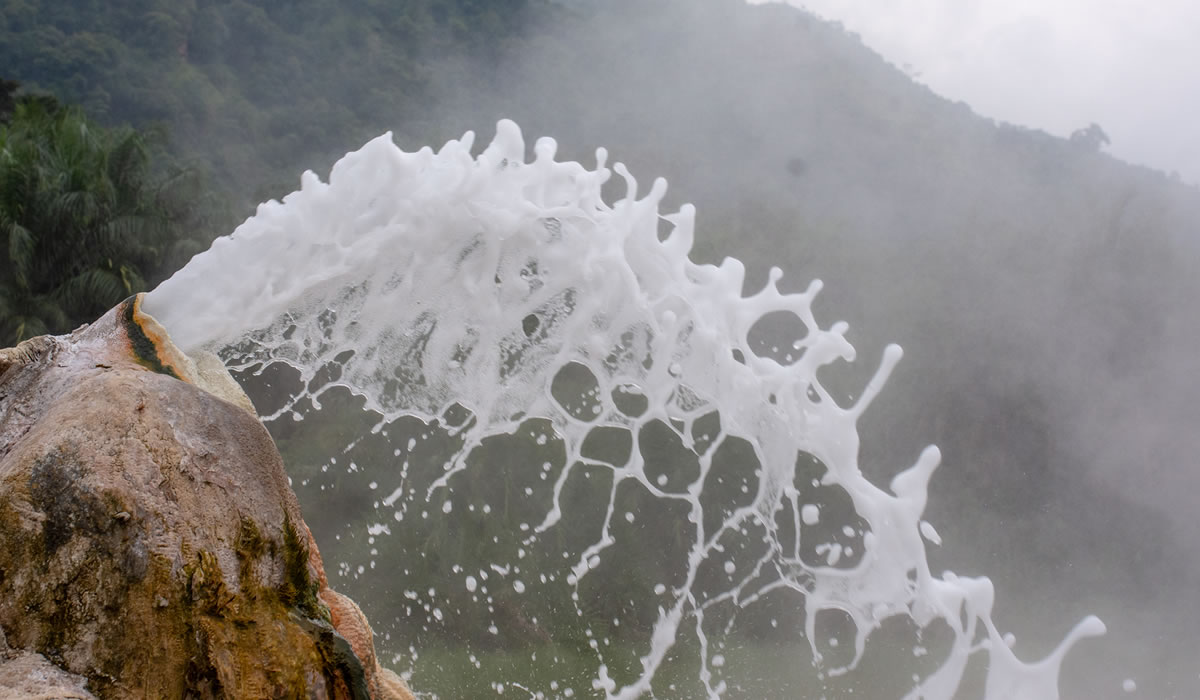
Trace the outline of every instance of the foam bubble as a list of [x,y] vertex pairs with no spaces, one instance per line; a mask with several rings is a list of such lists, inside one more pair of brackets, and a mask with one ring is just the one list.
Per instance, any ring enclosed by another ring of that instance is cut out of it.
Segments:
[[[822,327],[811,310],[820,282],[795,295],[779,291],[779,269],[759,292],[743,297],[744,267],[732,258],[717,266],[691,263],[695,209],[659,212],[667,183],[657,179],[647,192],[621,164],[609,169],[602,148],[593,167],[555,160],[555,141],[539,138],[530,162],[517,125],[503,120],[492,143],[474,158],[471,133],[437,151],[403,152],[385,134],[337,162],[327,184],[306,172],[299,191],[260,206],[257,214],[146,297],[145,308],[164,324],[180,347],[220,349],[231,367],[246,369],[284,362],[298,371],[304,389],[266,419],[291,415],[301,399],[319,406],[322,394],[335,386],[349,387],[389,421],[409,415],[448,426],[462,444],[441,475],[416,502],[395,492],[384,500],[399,521],[410,506],[423,517],[464,517],[447,497],[440,509],[425,507],[473,465],[468,457],[488,440],[518,438],[566,453],[560,470],[536,459],[529,468],[549,484],[539,522],[521,523],[526,544],[574,515],[563,501],[564,485],[577,469],[603,469],[613,480],[604,515],[562,579],[577,591],[643,519],[617,505],[619,487],[633,484],[657,508],[678,510],[688,554],[677,579],[654,587],[657,617],[638,669],[618,683],[595,639],[598,663],[592,685],[611,699],[646,696],[657,673],[684,637],[699,640],[703,683],[710,698],[725,693],[726,656],[708,654],[707,615],[752,608],[782,591],[804,600],[799,626],[824,677],[835,677],[859,666],[869,636],[898,614],[924,630],[939,625],[950,633],[944,660],[930,673],[914,674],[909,698],[953,698],[971,655],[988,655],[987,698],[1055,698],[1062,656],[1079,639],[1104,632],[1098,619],[1084,619],[1044,661],[1021,663],[990,619],[994,592],[988,579],[930,574],[923,540],[941,541],[932,525],[922,521],[929,481],[941,457],[929,447],[884,490],[869,482],[859,470],[857,422],[902,356],[898,346],[887,347],[857,401],[842,406],[818,378],[818,368],[856,358],[843,322]],[[624,183],[625,195],[609,205],[600,193],[614,171]],[[762,343],[763,325],[778,321],[789,330],[779,342]],[[395,470],[406,469],[418,444],[411,439]],[[501,576],[518,569],[515,561],[491,566]]]

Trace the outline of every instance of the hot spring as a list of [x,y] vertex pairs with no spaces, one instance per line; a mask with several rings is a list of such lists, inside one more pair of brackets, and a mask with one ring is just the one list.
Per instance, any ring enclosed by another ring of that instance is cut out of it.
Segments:
[[1105,632],[1094,616],[1079,622],[1047,658],[1024,662],[1020,644],[993,624],[990,580],[929,571],[925,547],[941,536],[922,516],[939,451],[893,457],[910,465],[888,484],[873,484],[859,472],[857,424],[902,356],[898,346],[886,348],[870,381],[847,400],[822,386],[822,367],[856,358],[843,322],[821,326],[810,308],[820,282],[797,295],[778,291],[779,269],[757,293],[743,294],[744,268],[735,258],[716,266],[691,263],[695,210],[660,213],[665,181],[640,191],[634,176],[598,149],[595,167],[555,160],[556,142],[539,138],[529,156],[518,126],[506,120],[476,157],[471,133],[434,151],[403,152],[386,134],[338,161],[325,184],[310,171],[297,192],[261,205],[255,215],[147,296],[145,305],[184,350],[216,350],[246,387],[278,441],[329,568],[332,584],[359,600],[375,625],[382,657],[421,690],[443,697],[476,697],[480,689],[515,697],[752,697],[1057,698],[1060,663],[1077,640]]

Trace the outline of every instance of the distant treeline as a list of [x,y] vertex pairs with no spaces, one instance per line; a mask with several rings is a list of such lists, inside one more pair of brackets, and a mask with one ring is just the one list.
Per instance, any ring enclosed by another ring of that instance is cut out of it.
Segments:
[[360,0],[351,3],[257,0],[142,0],[122,4],[82,0],[7,0],[0,11],[0,152],[0,343],[10,344],[40,333],[62,333],[90,320],[129,294],[151,288],[251,212],[255,203],[293,190],[302,169],[327,165],[347,150],[386,128],[417,135],[437,122],[430,108],[435,82],[482,83],[489,77],[478,73],[506,46],[529,31],[528,10],[541,0]]
[[478,74],[507,46],[532,30],[532,16],[544,15],[550,5],[543,0],[357,0],[333,3],[316,0],[139,0],[117,4],[88,0],[6,0],[0,13],[0,61],[7,78],[20,81],[28,91],[50,93],[65,102],[82,106],[89,116],[106,125],[169,125],[172,152],[213,175],[221,188],[249,202],[291,190],[301,169],[313,166],[313,156],[336,156],[387,127],[416,135],[436,123],[429,107],[433,83],[487,82],[488,76]]

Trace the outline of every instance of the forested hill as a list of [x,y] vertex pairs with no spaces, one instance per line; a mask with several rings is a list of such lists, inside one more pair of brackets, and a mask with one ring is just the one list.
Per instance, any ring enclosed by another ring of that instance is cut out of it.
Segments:
[[45,91],[68,103],[81,105],[90,116],[108,124],[168,124],[177,152],[208,168],[231,192],[279,195],[288,190],[301,170],[323,163],[390,127],[407,140],[426,137],[436,130],[436,110],[431,109],[431,84],[469,79],[473,84],[500,53],[534,31],[534,17],[545,12],[543,0],[353,0],[349,2],[254,0],[149,0],[113,3],[96,0],[4,0],[0,14],[0,77],[19,80],[27,91]]

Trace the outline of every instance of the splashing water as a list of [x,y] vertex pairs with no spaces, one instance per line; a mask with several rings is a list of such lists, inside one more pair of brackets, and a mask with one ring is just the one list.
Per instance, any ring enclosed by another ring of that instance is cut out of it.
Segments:
[[[611,639],[622,619],[586,627],[594,661],[590,692],[612,699],[654,694],[656,673],[684,649],[697,656],[698,680],[710,699],[736,694],[737,680],[725,653],[735,640],[782,621],[808,647],[803,657],[824,684],[863,666],[877,635],[899,618],[916,630],[912,650],[938,657],[930,666],[904,668],[895,697],[952,698],[972,660],[985,659],[987,698],[1056,698],[1060,663],[1075,640],[1105,631],[1097,618],[1086,619],[1041,663],[1021,663],[991,620],[993,589],[988,579],[930,573],[923,543],[940,537],[922,515],[939,452],[931,446],[883,491],[859,473],[857,422],[902,354],[891,345],[857,401],[842,407],[817,378],[820,367],[855,358],[843,322],[821,329],[810,310],[819,282],[800,295],[778,292],[779,270],[759,293],[743,297],[744,267],[731,258],[718,267],[691,263],[694,209],[659,214],[666,183],[660,179],[639,200],[636,180],[618,163],[627,194],[609,206],[600,193],[611,173],[601,148],[595,169],[555,160],[555,141],[540,138],[529,162],[518,126],[504,120],[494,140],[476,159],[470,133],[436,151],[402,152],[386,134],[336,163],[327,184],[306,172],[300,191],[260,206],[257,214],[150,294],[145,304],[185,350],[218,349],[231,368],[253,374],[281,362],[299,374],[298,390],[265,420],[295,415],[336,387],[348,387],[381,416],[375,434],[415,417],[426,430],[376,471],[398,486],[375,509],[392,510],[399,526],[371,525],[372,540],[431,519],[501,517],[469,484],[500,461],[525,488],[527,518],[486,564],[455,562],[465,600],[495,613],[495,588],[524,597],[564,588],[579,618],[593,617],[580,593],[598,576],[630,577],[655,563],[628,553],[659,537],[665,573],[639,593],[627,620],[646,619],[633,662],[623,662]],[[435,429],[452,438],[448,458],[423,483],[409,472],[416,441]],[[536,546],[557,554],[562,575],[522,560]],[[577,482],[595,476],[588,506],[572,496]],[[587,533],[582,545],[562,544],[570,526]],[[425,604],[426,619],[444,619],[441,606]],[[793,615],[778,613],[779,599],[788,600]]]

